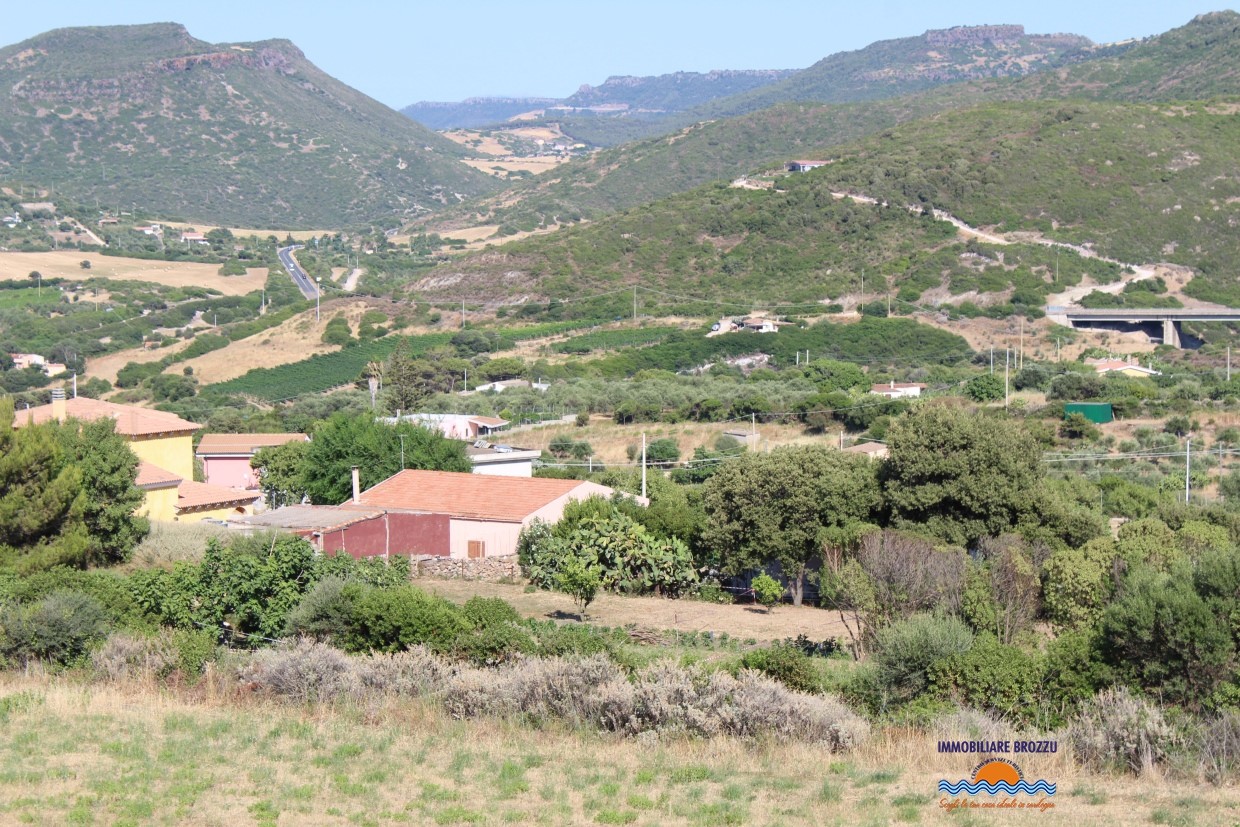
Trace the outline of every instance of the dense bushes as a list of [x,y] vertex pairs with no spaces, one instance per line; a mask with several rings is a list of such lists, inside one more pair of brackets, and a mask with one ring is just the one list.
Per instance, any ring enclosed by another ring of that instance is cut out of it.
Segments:
[[657,537],[634,519],[603,500],[579,506],[554,528],[537,522],[523,530],[518,546],[518,557],[526,577],[537,587],[561,589],[561,573],[575,561],[597,573],[601,587],[607,590],[630,594],[654,593],[674,597],[688,592],[697,581],[693,558],[684,542],[675,537],[668,539]]

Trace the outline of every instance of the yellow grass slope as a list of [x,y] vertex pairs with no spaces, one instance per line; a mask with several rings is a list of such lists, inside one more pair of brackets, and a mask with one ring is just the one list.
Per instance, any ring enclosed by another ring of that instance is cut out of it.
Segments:
[[[84,280],[88,278],[101,278],[150,282],[173,287],[199,287],[216,289],[226,296],[239,296],[262,289],[265,284],[268,272],[266,268],[250,268],[245,276],[220,276],[218,264],[172,262],[108,256],[77,251],[53,251],[37,253],[0,252],[0,279],[25,279],[30,271],[38,271],[45,277],[59,277],[69,280]],[[84,260],[90,260],[92,267],[84,270],[79,264]]]

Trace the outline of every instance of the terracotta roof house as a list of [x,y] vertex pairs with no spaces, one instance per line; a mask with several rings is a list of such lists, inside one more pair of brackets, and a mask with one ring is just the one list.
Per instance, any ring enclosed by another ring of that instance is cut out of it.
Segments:
[[843,452],[860,454],[868,457],[872,459],[882,459],[887,457],[889,453],[888,447],[885,443],[875,442],[861,442],[842,448]]
[[82,397],[65,398],[64,389],[53,389],[51,404],[16,411],[14,428],[73,419],[88,421],[111,419],[115,424],[116,433],[124,437],[140,461],[135,485],[146,493],[142,512],[156,521],[192,521],[246,512],[258,498],[258,493],[246,494],[193,482],[193,460],[192,433],[202,427],[170,413]]
[[[616,493],[613,489],[589,481],[511,477],[439,471],[406,470],[396,474],[364,492],[359,491],[355,480],[355,497],[345,508],[368,508],[431,515],[447,521],[447,536],[417,553],[464,558],[515,555],[520,529],[537,519],[552,523],[559,521],[568,503],[596,496],[609,498]],[[649,501],[638,499],[644,506]]]
[[296,441],[309,441],[308,436],[300,433],[261,433],[257,434],[206,434],[202,438],[194,455],[203,462],[205,481],[209,484],[231,489],[254,490],[259,489],[259,480],[256,472],[250,466],[250,461],[258,450],[265,447],[274,447]]

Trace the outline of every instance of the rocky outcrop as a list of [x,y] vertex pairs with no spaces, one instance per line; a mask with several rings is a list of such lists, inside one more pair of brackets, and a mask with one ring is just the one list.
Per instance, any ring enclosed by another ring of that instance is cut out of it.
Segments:
[[954,47],[984,44],[988,42],[996,43],[1018,41],[1026,35],[1023,25],[985,25],[983,26],[960,26],[947,29],[926,31],[925,37],[928,44],[935,47]]

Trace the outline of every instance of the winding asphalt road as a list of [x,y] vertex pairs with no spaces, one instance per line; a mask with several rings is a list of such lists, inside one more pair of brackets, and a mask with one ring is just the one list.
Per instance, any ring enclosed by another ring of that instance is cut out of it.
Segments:
[[313,300],[318,294],[318,289],[313,280],[303,268],[294,260],[293,253],[297,250],[302,249],[305,245],[291,245],[277,250],[280,261],[306,299]]

